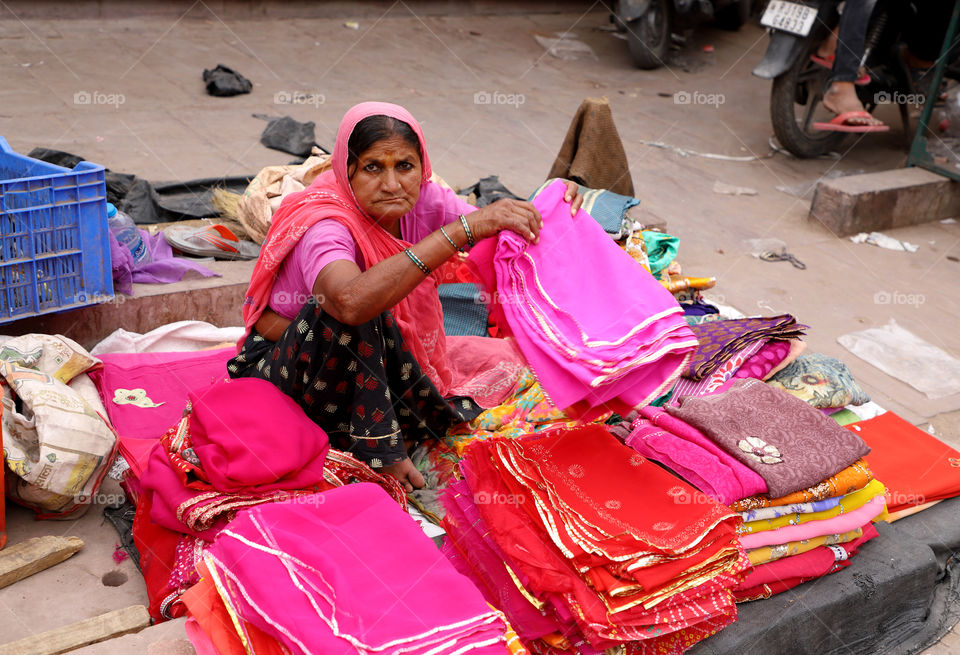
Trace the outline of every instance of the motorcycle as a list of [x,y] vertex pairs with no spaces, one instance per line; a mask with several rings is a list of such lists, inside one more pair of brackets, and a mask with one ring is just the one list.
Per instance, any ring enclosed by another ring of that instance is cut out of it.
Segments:
[[[763,58],[752,73],[760,78],[773,80],[770,99],[770,113],[774,134],[781,145],[798,158],[816,157],[838,149],[847,133],[820,131],[811,127],[814,122],[828,120],[834,115],[821,104],[832,71],[811,59],[820,45],[839,24],[839,0],[771,0],[761,17],[761,24],[769,28],[770,42]],[[907,139],[911,138],[910,107],[921,104],[922,96],[913,88],[909,72],[900,55],[901,30],[913,18],[914,8],[910,3],[894,0],[875,0],[867,32],[862,63],[870,78],[869,83],[855,87],[866,110],[872,113],[879,104],[892,101],[898,105]]]
[[625,31],[631,56],[636,66],[642,69],[654,69],[664,65],[673,32],[690,28],[702,21],[713,17],[718,25],[726,29],[739,29],[749,18],[753,0],[619,0],[615,5],[611,18],[620,30]]

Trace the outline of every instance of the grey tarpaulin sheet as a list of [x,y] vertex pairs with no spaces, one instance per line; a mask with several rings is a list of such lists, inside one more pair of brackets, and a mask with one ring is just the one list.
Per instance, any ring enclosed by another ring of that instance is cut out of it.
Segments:
[[740,604],[737,622],[688,651],[689,655],[853,655],[883,653],[906,655],[919,652],[941,637],[960,617],[958,594],[960,571],[955,555],[960,549],[960,499],[952,499],[893,524],[881,523],[877,525],[880,536],[864,545],[847,568],[766,600]]

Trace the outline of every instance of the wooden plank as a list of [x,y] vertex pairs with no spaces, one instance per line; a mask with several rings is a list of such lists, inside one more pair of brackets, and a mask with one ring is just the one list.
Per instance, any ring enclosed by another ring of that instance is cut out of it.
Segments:
[[77,537],[47,536],[33,538],[0,551],[0,589],[61,562],[69,558],[83,547],[83,541]]
[[0,646],[0,655],[58,655],[78,648],[142,630],[150,625],[150,618],[147,609],[140,604],[104,614]]

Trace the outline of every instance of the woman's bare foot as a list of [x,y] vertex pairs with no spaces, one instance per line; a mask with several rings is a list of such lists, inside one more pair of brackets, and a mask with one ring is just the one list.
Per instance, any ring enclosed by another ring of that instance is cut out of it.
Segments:
[[[823,98],[823,104],[826,109],[838,115],[850,112],[865,112],[865,108],[859,99],[853,82],[844,82],[836,81],[831,83]],[[863,116],[851,116],[844,123],[850,125],[883,125],[883,122],[867,114]]]
[[409,458],[406,458],[392,465],[382,467],[378,471],[382,473],[390,475],[398,480],[408,493],[417,488],[422,488],[425,484],[425,480],[422,474],[418,471]]

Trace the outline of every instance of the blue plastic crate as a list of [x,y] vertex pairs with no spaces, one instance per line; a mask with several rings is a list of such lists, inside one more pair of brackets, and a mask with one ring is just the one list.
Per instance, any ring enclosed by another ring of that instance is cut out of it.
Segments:
[[73,170],[40,161],[13,152],[4,138],[0,136],[0,324],[32,316],[71,309],[113,298],[112,273],[106,211],[106,191],[104,167],[85,161],[78,163]]

